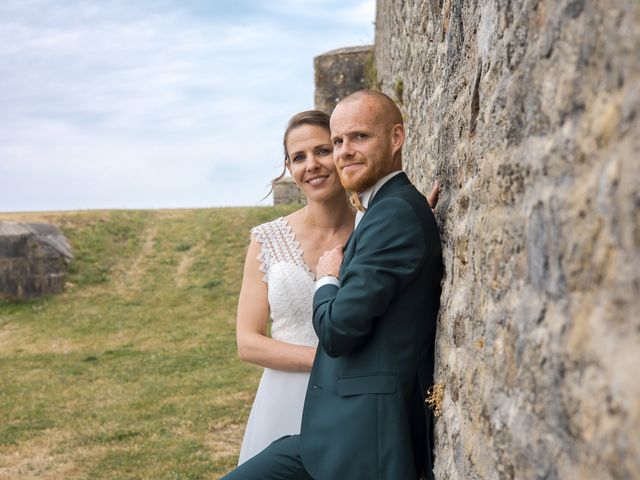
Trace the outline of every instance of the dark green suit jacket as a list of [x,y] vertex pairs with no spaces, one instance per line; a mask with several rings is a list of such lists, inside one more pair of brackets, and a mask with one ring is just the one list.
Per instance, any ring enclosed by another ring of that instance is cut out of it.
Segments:
[[384,184],[375,195],[360,223],[348,241],[340,274],[341,286],[325,285],[315,292],[313,306],[313,324],[320,341],[311,374],[304,407],[301,436],[301,457],[306,470],[317,480],[406,480],[419,478],[422,473],[431,479],[431,416],[424,403],[425,391],[433,382],[433,352],[442,273],[441,247],[435,219],[425,197],[412,186],[405,174],[401,173]]

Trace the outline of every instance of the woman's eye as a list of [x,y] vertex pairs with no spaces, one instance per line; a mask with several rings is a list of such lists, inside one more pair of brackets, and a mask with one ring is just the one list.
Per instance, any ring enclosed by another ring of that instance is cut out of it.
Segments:
[[369,137],[368,136],[367,134],[359,133],[361,134],[357,134],[356,137],[359,140],[363,140]]
[[292,160],[295,162],[302,161],[304,158],[304,156],[302,155],[295,155]]
[[332,150],[325,148],[321,148],[323,149],[319,149],[318,152],[319,155],[325,156],[332,153]]

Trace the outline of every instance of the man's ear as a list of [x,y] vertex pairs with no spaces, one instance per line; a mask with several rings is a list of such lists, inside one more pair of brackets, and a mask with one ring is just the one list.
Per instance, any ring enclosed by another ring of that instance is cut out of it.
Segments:
[[405,138],[405,130],[403,124],[397,124],[392,127],[391,134],[392,145],[395,152],[401,148],[404,142]]

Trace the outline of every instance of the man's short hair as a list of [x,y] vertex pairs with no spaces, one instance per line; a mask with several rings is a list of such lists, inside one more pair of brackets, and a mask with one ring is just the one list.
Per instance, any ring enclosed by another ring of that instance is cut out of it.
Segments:
[[392,126],[398,124],[404,124],[404,122],[401,111],[395,102],[388,96],[379,91],[366,89],[357,91],[340,100],[337,104],[347,103],[360,100],[370,101],[382,119],[387,122]]

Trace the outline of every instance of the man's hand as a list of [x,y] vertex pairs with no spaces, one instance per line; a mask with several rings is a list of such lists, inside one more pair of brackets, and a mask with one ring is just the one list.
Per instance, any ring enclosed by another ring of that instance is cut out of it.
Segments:
[[427,199],[430,206],[432,210],[434,210],[437,204],[438,198],[440,191],[440,187],[438,182],[437,179],[432,190],[428,198]]
[[322,277],[329,275],[338,278],[339,276],[339,271],[344,255],[343,251],[344,245],[339,245],[331,250],[325,252],[319,259],[316,269],[316,278],[319,279]]

